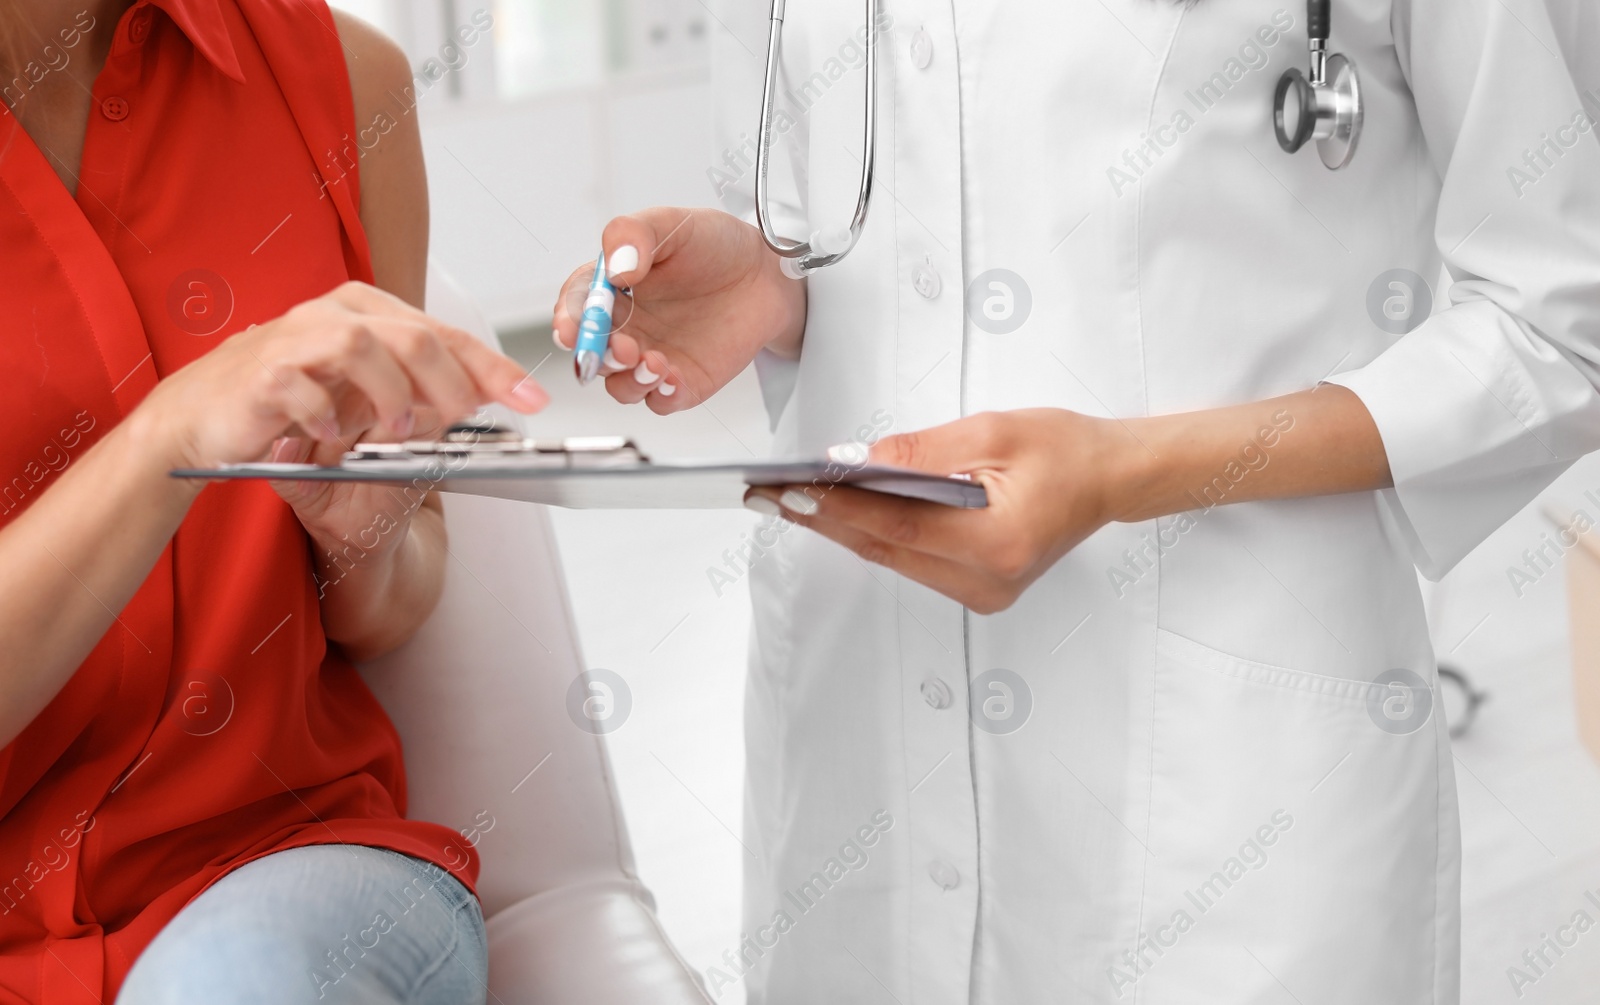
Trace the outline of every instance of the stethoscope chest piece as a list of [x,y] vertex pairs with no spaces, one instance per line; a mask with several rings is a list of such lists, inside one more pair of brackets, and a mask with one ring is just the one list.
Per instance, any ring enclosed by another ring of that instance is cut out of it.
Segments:
[[1331,170],[1341,169],[1349,163],[1356,151],[1364,122],[1364,105],[1355,64],[1342,54],[1333,54],[1327,61],[1327,86],[1318,93],[1318,125],[1327,129],[1327,135],[1321,135],[1321,128],[1316,135],[1318,152],[1325,166]]
[[1356,151],[1364,124],[1364,105],[1356,64],[1341,53],[1327,54],[1326,49],[1330,12],[1327,0],[1308,0],[1311,30],[1311,75],[1309,79],[1298,69],[1289,69],[1279,80],[1274,98],[1274,130],[1280,147],[1292,155],[1314,139],[1322,162],[1329,170],[1338,170],[1349,164]]

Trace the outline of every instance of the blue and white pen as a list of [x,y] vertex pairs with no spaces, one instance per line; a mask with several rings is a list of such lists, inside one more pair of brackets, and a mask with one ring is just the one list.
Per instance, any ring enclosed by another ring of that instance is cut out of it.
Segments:
[[574,361],[575,372],[580,383],[587,384],[598,374],[607,352],[609,339],[612,332],[616,293],[607,276],[605,256],[603,252],[598,260],[585,305],[577,337]]

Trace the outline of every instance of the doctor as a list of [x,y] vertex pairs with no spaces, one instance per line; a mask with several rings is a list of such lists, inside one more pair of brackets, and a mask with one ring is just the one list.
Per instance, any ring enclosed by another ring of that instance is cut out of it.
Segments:
[[[791,4],[783,53],[771,194],[777,232],[795,239],[848,220],[862,163],[863,38],[880,46],[876,192],[861,240],[843,261],[795,282],[752,225],[756,123],[767,28],[764,4],[729,1],[716,80],[726,150],[713,173],[730,213],[657,209],[612,222],[603,236],[611,270],[634,302],[620,307],[608,391],[662,413],[694,407],[755,360],[784,455],[874,439],[873,459],[981,479],[992,506],[962,513],[821,484],[752,494],[750,507],[817,532],[769,530],[751,576],[756,619],[747,700],[747,938],[737,956],[706,972],[713,991],[742,979],[756,1002],[1029,1005],[1036,1003],[1449,1003],[1458,1000],[1459,848],[1455,780],[1414,569],[1438,577],[1600,439],[1600,94],[1569,57],[1594,41],[1594,16],[1568,0],[1351,0],[1335,5],[1331,45],[1360,68],[1367,128],[1351,164],[1331,173],[1311,148],[1287,156],[1273,139],[1275,82],[1307,59],[1306,11],[1296,0],[886,1],[879,23],[866,26],[860,0]],[[562,296],[555,338],[570,349],[576,326]],[[1428,289],[1443,264],[1449,296]]]

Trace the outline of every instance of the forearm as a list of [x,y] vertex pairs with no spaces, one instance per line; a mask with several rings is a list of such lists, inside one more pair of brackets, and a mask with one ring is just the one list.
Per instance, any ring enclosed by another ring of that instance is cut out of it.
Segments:
[[388,653],[408,641],[437,605],[443,587],[444,565],[448,555],[442,510],[436,498],[430,496],[407,521],[403,512],[381,513],[374,521],[369,534],[357,535],[357,541],[314,542],[323,627],[330,640],[339,643],[351,660],[366,661]]
[[1325,384],[1314,389],[1250,404],[1190,413],[1130,420],[1120,424],[1121,458],[1107,505],[1110,520],[1132,522],[1228,503],[1368,491],[1391,486],[1392,478],[1379,430],[1359,398],[1345,387]]
[[146,413],[136,412],[82,456],[0,534],[0,746],[12,742],[64,686],[109,629],[127,634],[125,645],[137,651],[150,643],[118,616],[142,584],[181,523],[203,483],[173,480],[166,472],[181,463]]

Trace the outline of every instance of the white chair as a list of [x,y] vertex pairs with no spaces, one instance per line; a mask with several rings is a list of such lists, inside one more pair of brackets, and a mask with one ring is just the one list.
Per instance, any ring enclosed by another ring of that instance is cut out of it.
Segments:
[[[444,502],[451,551],[443,600],[415,638],[399,651],[363,667],[362,673],[402,736],[408,773],[409,815],[467,832],[482,859],[479,891],[487,921],[490,945],[490,1002],[499,1005],[703,1004],[711,1001],[656,919],[653,897],[637,876],[602,737],[578,728],[567,712],[567,690],[584,669],[548,515],[541,507],[447,494]],[[428,301],[430,312],[497,344],[490,328],[448,279],[430,267]]]

